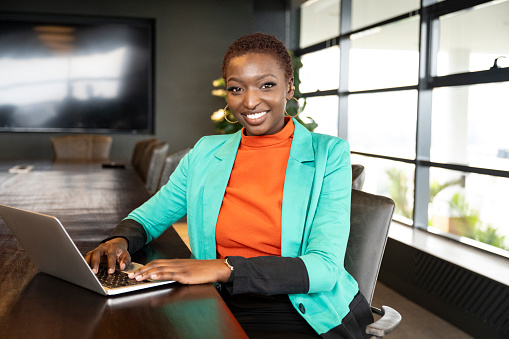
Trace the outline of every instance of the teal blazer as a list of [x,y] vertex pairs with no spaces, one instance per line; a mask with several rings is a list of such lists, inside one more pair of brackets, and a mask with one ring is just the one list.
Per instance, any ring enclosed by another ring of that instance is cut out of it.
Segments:
[[[349,234],[351,191],[351,170],[349,145],[344,139],[310,132],[294,120],[295,130],[285,177],[282,210],[282,233],[281,254],[285,257],[299,257],[304,261],[309,277],[309,291],[305,294],[290,294],[289,298],[296,309],[318,333],[324,333],[339,325],[349,311],[349,304],[358,292],[358,284],[344,268],[344,258]],[[240,131],[231,135],[218,135],[203,137],[183,159],[165,186],[142,206],[131,213],[127,218],[133,219],[143,225],[147,234],[147,243],[157,237],[175,222],[187,214],[189,239],[193,255],[199,259],[216,259],[215,226],[241,138]]]

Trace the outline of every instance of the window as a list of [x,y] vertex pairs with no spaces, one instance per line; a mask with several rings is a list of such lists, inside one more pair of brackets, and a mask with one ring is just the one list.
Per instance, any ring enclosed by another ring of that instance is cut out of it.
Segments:
[[366,153],[383,154],[396,157],[415,158],[415,138],[417,106],[417,90],[410,91],[397,91],[384,93],[355,94],[351,95],[348,102],[348,140],[351,146],[351,150]]
[[419,15],[410,18],[351,35],[351,39],[349,71],[349,90],[351,91],[412,85],[417,85],[418,77],[419,54],[418,49]]
[[306,47],[339,35],[340,6],[339,5],[340,0],[322,0],[318,1],[309,1],[304,4],[301,9],[301,20],[300,43],[300,47]]
[[[495,59],[501,56],[509,57],[509,43],[507,43],[509,35],[509,1],[502,2],[497,1],[439,17],[440,24],[437,75],[488,70],[493,64]],[[509,59],[505,60],[500,61],[509,67]]]
[[398,15],[404,14],[419,8],[420,0],[386,0],[382,1],[378,0],[352,0],[352,13],[351,17],[352,25],[352,30],[354,30],[374,24]]
[[[308,103],[303,115],[310,115],[319,125],[315,131],[344,137],[351,143],[352,163],[362,163],[366,169],[365,191],[390,196],[396,203],[395,218],[407,224],[434,232],[509,257],[509,228],[504,208],[509,202],[509,132],[509,20],[509,0],[449,0],[445,1],[389,0],[381,2],[377,0],[305,1],[301,8],[300,47],[294,52],[303,62],[300,90]],[[329,28],[322,30],[311,23],[319,22]]]

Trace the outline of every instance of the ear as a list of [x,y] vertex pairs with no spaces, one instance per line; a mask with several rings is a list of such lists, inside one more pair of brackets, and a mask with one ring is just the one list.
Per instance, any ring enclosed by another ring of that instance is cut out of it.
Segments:
[[294,95],[294,79],[293,77],[289,79],[287,86],[287,100],[290,100]]

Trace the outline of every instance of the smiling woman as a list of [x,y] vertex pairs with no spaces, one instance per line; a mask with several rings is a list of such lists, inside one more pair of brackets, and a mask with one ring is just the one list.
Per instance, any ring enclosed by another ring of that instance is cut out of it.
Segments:
[[168,279],[187,284],[215,282],[222,297],[249,337],[285,337],[314,338],[318,337],[365,338],[365,326],[373,320],[370,309],[355,280],[343,267],[350,226],[351,170],[349,144],[344,140],[330,136],[312,133],[294,119],[285,116],[285,105],[294,95],[292,62],[284,44],[272,36],[258,33],[239,38],[227,51],[223,63],[222,74],[226,82],[228,104],[234,116],[243,129],[233,134],[208,136],[201,139],[182,160],[165,186],[149,200],[123,220],[105,242],[87,255],[87,260],[94,268],[105,255],[111,267],[117,261],[121,266],[131,261],[128,255],[156,237],[186,214],[190,245],[195,259],[184,260],[162,259],[148,264],[131,275],[135,279]]

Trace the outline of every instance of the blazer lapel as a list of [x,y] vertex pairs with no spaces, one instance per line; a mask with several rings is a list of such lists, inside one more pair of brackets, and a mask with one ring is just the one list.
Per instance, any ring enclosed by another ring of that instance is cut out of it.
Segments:
[[226,141],[217,151],[214,159],[210,166],[204,172],[206,176],[202,202],[203,206],[203,229],[205,242],[203,249],[207,259],[212,259],[216,258],[215,230],[218,217],[223,198],[236,156],[241,137],[240,130]]
[[311,192],[313,185],[315,166],[315,156],[313,148],[311,133],[298,122],[294,120],[295,130],[286,172],[283,195],[282,214],[282,239],[281,250],[282,256],[295,256],[299,255],[299,251],[303,236]]

